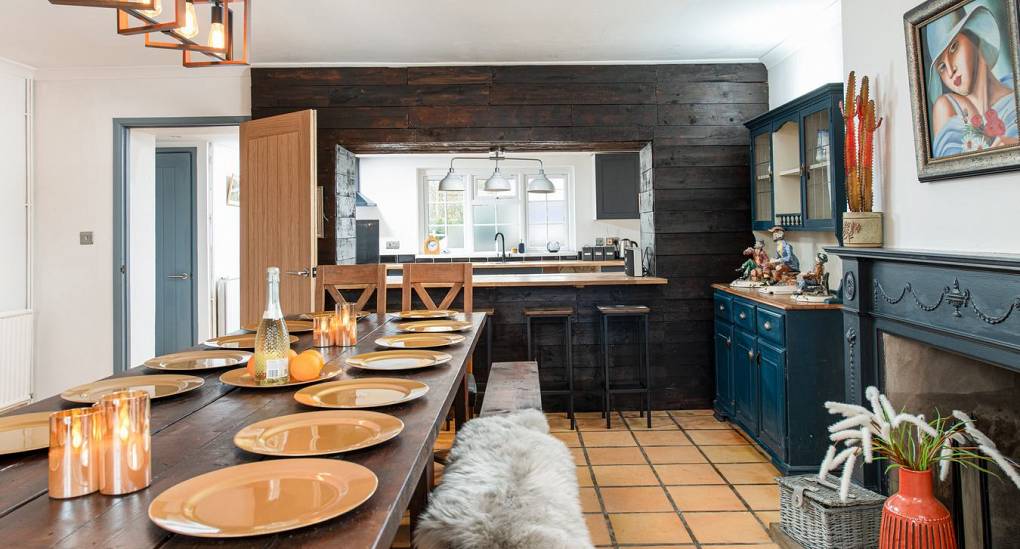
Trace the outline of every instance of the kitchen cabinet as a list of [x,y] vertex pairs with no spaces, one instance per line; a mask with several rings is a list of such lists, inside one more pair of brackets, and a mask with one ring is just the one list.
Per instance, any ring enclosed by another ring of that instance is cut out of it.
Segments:
[[716,395],[714,409],[717,418],[732,421],[771,455],[773,463],[784,474],[816,471],[828,445],[827,428],[830,419],[823,402],[843,399],[844,383],[842,349],[842,313],[838,305],[815,306],[790,302],[789,309],[783,305],[784,298],[758,298],[756,290],[741,290],[718,285],[714,295],[715,317],[715,363]]
[[832,231],[841,241],[841,219],[846,203],[843,164],[843,119],[838,105],[844,91],[841,83],[828,84],[746,123],[750,133],[750,184],[753,230],[766,230],[775,225],[781,225],[789,231]]
[[604,153],[595,155],[596,219],[640,219],[638,199],[640,179],[639,153]]

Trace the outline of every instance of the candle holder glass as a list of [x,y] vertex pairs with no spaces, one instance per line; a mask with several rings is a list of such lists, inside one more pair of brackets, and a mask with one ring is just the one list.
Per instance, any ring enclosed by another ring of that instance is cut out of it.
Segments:
[[334,345],[332,321],[334,314],[326,312],[327,313],[318,313],[314,314],[312,319],[313,323],[313,346],[318,347],[330,347]]
[[56,499],[67,499],[89,494],[98,490],[100,485],[99,471],[100,467],[99,460],[101,423],[100,410],[94,408],[76,408],[54,412],[49,419],[50,443],[49,451],[48,492],[50,497]]
[[101,410],[102,440],[100,455],[100,493],[107,495],[119,495],[131,493],[148,487],[151,481],[150,397],[147,392],[130,390],[111,393],[103,396],[95,407]]
[[336,304],[332,322],[334,345],[344,347],[350,347],[356,345],[357,341],[357,314],[353,304],[345,302]]

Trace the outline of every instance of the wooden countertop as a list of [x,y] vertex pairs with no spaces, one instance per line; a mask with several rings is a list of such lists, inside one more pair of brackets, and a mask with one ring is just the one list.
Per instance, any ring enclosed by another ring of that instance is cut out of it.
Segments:
[[[508,269],[531,268],[561,267],[566,268],[591,267],[591,268],[614,267],[624,267],[624,260],[618,260],[590,261],[572,260],[542,260],[528,261],[491,262],[471,262],[474,269]],[[403,263],[387,263],[385,267],[389,270],[403,270]]]
[[717,283],[710,285],[715,289],[722,291],[773,307],[785,310],[838,310],[843,308],[842,304],[836,303],[804,303],[794,301],[792,296],[786,295],[773,295],[761,294],[757,288],[735,288],[723,283]]
[[[668,283],[668,279],[657,277],[630,277],[621,272],[589,272],[585,273],[554,273],[532,274],[477,275],[473,276],[473,287],[557,287],[572,286],[576,287],[595,286],[657,285],[664,285]],[[387,288],[401,288],[402,276],[387,276]]]

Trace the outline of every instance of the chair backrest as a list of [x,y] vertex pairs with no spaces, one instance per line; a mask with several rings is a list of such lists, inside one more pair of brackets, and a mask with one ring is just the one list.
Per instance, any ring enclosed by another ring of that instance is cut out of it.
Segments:
[[[412,310],[412,290],[429,310],[441,309],[449,309],[459,293],[463,291],[463,311],[471,314],[473,303],[472,265],[468,263],[405,263],[403,267],[402,296],[402,310]],[[428,293],[426,288],[438,288],[449,288],[447,293],[437,305]]]
[[386,315],[386,264],[369,264],[367,265],[321,265],[317,267],[315,300],[317,311],[322,311],[325,305],[325,295],[328,291],[336,303],[347,302],[340,290],[362,290],[354,305],[355,310],[360,312],[374,293],[376,297],[376,315]]

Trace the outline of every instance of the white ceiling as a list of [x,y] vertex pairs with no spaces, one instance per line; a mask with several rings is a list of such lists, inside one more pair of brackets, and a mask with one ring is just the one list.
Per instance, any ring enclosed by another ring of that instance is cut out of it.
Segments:
[[[387,64],[396,65],[425,64],[661,62],[757,60],[798,31],[809,28],[835,0],[282,0],[253,0],[252,62],[258,65]],[[110,9],[56,6],[45,0],[3,0],[3,16],[0,20],[0,57],[41,69],[122,66],[180,65],[180,52],[144,48],[142,36],[123,37],[116,35],[115,14]]]

